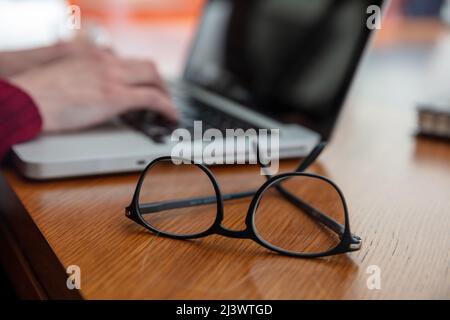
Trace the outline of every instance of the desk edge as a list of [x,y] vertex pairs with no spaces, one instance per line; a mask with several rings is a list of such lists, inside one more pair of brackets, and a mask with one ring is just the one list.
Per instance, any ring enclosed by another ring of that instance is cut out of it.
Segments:
[[[0,203],[0,222],[6,230],[2,230],[6,233],[3,240],[8,239],[10,243],[4,245],[11,245],[13,241],[16,248],[11,248],[16,254],[17,261],[23,264],[20,268],[28,273],[30,278],[27,280],[36,283],[30,283],[30,289],[38,287],[38,291],[43,290],[37,295],[42,299],[62,299],[81,300],[83,295],[77,290],[69,290],[66,285],[67,275],[63,266],[45,238],[15,193],[9,185],[3,174],[0,174],[0,193],[2,196]],[[9,273],[12,271],[10,267],[7,271],[9,277],[13,278],[13,275]],[[14,287],[17,284],[12,279]]]

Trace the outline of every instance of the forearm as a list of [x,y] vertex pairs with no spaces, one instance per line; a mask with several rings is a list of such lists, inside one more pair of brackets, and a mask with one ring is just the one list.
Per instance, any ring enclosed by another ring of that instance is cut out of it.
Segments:
[[59,58],[70,52],[70,48],[71,44],[67,43],[59,43],[54,45],[45,47],[25,50],[0,52],[0,78],[7,78],[51,61]]
[[[19,68],[19,62],[17,58],[14,58],[15,54],[15,52],[0,52],[0,78],[6,78],[18,73],[21,68]],[[27,64],[22,61],[21,64]]]
[[0,162],[2,160],[12,145],[29,140],[37,135],[41,131],[42,121],[39,112],[32,99],[24,92],[6,81],[0,80]]

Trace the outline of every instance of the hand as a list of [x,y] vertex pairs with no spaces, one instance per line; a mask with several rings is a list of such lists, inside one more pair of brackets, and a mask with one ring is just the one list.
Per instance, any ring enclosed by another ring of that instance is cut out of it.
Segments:
[[167,90],[153,62],[119,58],[109,51],[97,49],[86,55],[69,59],[64,59],[29,71],[10,78],[10,81],[25,91],[33,98],[39,109],[43,120],[43,131],[58,131],[84,128],[101,123],[115,116],[131,110],[144,109],[155,111],[173,121],[178,120],[178,113],[171,101]]

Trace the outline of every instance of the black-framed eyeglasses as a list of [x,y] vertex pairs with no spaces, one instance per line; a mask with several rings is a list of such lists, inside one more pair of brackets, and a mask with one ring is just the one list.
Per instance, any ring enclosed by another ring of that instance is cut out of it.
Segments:
[[[214,175],[205,165],[184,160],[182,164],[175,164],[171,156],[155,159],[143,171],[140,177],[131,203],[126,209],[126,216],[147,229],[161,236],[176,239],[194,239],[216,234],[234,238],[251,239],[270,250],[288,256],[310,258],[327,256],[359,250],[361,246],[361,238],[351,233],[347,206],[342,191],[330,180],[320,175],[304,172],[320,154],[326,144],[320,142],[300,164],[295,171],[271,176],[267,174],[267,180],[259,189],[230,194],[223,194]],[[253,197],[248,209],[244,230],[231,230],[223,226],[224,210],[224,201]]]

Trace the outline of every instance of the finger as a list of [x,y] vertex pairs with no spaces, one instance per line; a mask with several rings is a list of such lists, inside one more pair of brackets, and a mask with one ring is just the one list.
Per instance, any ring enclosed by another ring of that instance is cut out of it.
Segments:
[[144,108],[150,110],[157,112],[169,120],[175,122],[177,122],[179,118],[179,112],[168,95],[154,87],[136,87],[127,87],[123,89],[123,94],[121,95],[123,98],[121,106],[121,112]]
[[138,85],[149,85],[154,86],[158,88],[165,93],[168,93],[168,89],[157,68],[153,62],[134,59],[127,59],[123,61],[123,65],[125,76],[125,80],[127,84]]

